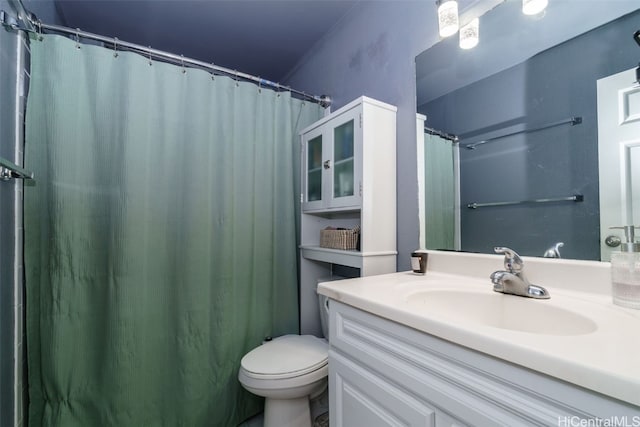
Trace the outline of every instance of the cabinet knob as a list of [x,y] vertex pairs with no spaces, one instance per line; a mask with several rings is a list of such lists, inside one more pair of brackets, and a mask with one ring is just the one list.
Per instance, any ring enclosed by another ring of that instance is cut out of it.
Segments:
[[323,165],[324,169],[330,169],[331,165],[331,161],[330,160],[326,160]]

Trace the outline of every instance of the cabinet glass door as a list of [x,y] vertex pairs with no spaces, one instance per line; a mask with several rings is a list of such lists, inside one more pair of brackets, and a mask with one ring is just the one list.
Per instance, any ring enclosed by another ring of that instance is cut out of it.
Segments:
[[333,158],[334,162],[333,173],[333,198],[353,196],[354,194],[354,119],[334,128],[334,148]]
[[322,200],[322,169],[323,165],[322,156],[322,135],[320,135],[308,141],[307,150],[307,189],[306,187],[307,202]]

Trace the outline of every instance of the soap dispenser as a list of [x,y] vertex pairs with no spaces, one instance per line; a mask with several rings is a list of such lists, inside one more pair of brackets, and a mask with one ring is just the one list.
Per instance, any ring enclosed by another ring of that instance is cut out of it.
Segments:
[[632,225],[621,227],[610,227],[613,229],[623,229],[625,232],[625,242],[621,243],[619,252],[612,252],[611,259],[612,295],[614,304],[629,308],[640,309],[640,243],[635,242],[635,227]]

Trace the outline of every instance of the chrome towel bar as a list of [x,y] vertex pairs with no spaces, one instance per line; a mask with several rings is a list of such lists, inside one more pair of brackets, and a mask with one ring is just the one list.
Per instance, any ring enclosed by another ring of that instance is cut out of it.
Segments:
[[473,143],[468,144],[463,146],[467,149],[472,150],[481,145],[489,143],[502,138],[514,135],[521,133],[527,133],[534,132],[558,126],[568,124],[572,126],[582,123],[582,117],[570,117],[570,118],[551,123],[545,124],[538,126],[518,131],[512,132],[507,133]]
[[0,180],[5,181],[12,179],[21,179],[32,180],[34,177],[34,173],[17,165],[10,161],[0,157]]
[[585,197],[581,194],[576,194],[571,196],[566,197],[552,198],[538,199],[518,201],[495,202],[485,203],[471,203],[467,204],[467,208],[471,209],[475,209],[483,207],[488,207],[503,206],[524,204],[541,203],[564,202],[564,201],[579,202],[583,202]]

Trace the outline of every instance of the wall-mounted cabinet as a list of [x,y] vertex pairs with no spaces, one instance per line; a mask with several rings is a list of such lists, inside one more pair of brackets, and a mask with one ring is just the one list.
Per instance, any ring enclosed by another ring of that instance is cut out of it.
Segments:
[[[320,335],[316,290],[318,279],[332,276],[337,266],[351,267],[357,276],[364,276],[396,272],[396,107],[362,96],[301,131],[301,250],[300,280],[301,332]],[[359,250],[341,250],[320,247],[320,231],[330,226],[337,228],[360,228]]]
[[359,208],[362,196],[362,172],[361,168],[362,150],[362,129],[360,125],[360,118],[362,114],[362,109],[359,105],[322,124],[310,130],[302,136],[302,151],[304,158],[302,165],[303,170],[302,197],[302,210],[306,212],[329,209],[348,208]]

